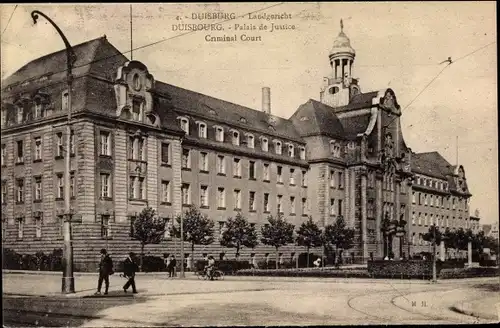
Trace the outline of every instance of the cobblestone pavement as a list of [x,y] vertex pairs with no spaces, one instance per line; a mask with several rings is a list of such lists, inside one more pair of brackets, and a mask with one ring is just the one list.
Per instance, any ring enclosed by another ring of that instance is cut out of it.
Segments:
[[490,301],[499,294],[494,287],[498,285],[498,279],[488,278],[448,281],[442,281],[437,284],[421,281],[366,279],[331,279],[301,278],[286,279],[257,277],[227,277],[222,281],[199,281],[190,276],[186,279],[169,279],[162,275],[142,275],[137,277],[139,295],[124,294],[121,287],[125,280],[117,276],[112,276],[109,296],[92,297],[95,290],[97,275],[77,275],[75,279],[76,294],[65,296],[58,294],[62,277],[55,275],[3,274],[4,301],[4,319],[7,326],[80,326],[84,327],[151,326],[282,325],[365,324],[394,324],[473,323],[496,322],[498,317],[474,317],[453,311],[454,307],[483,299]]

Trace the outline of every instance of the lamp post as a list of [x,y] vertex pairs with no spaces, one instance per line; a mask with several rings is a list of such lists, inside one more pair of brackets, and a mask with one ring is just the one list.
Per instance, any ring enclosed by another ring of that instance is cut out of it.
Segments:
[[434,224],[432,225],[433,235],[433,265],[432,269],[433,275],[432,282],[435,283],[437,282],[436,263],[436,228]]
[[40,15],[44,17],[57,31],[62,39],[66,47],[67,63],[67,71],[66,77],[68,90],[67,103],[67,117],[65,158],[64,181],[65,186],[64,191],[64,197],[65,209],[63,223],[64,246],[63,261],[62,293],[74,293],[75,291],[73,269],[73,253],[71,237],[71,225],[70,190],[70,176],[71,134],[71,109],[72,83],[73,79],[72,70],[74,64],[76,60],[76,56],[70,44],[65,36],[58,26],[47,16],[38,10],[30,12],[35,25]]
[[[185,278],[184,263],[184,256],[185,258],[184,251],[184,229],[183,225],[184,221],[184,216],[185,215],[181,214],[180,219],[180,247],[181,267],[181,271],[180,276],[181,278]],[[194,254],[191,255],[194,257]]]

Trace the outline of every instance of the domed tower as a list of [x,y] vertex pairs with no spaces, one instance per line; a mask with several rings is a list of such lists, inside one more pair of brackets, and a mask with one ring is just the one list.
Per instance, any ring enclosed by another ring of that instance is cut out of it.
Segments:
[[341,31],[334,41],[333,46],[329,54],[329,59],[332,70],[330,76],[324,78],[324,84],[321,90],[320,96],[321,102],[333,107],[344,106],[348,104],[351,97],[360,92],[357,79],[352,79],[352,68],[355,56],[355,51],[350,44],[350,40],[343,31],[343,22],[341,19],[340,23]]

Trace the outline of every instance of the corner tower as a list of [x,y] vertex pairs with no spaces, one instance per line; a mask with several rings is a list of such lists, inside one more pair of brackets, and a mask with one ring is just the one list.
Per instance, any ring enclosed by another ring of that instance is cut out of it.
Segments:
[[340,24],[340,33],[334,41],[333,46],[329,54],[329,60],[332,70],[329,76],[324,78],[324,84],[320,93],[320,98],[321,102],[332,107],[339,107],[348,105],[351,98],[360,92],[357,79],[352,78],[352,68],[355,56],[355,51],[350,44],[350,40],[343,31],[343,22],[341,19]]

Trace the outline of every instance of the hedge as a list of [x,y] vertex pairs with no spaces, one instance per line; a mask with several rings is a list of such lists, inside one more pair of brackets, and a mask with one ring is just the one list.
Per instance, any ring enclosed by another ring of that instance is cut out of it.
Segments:
[[[245,269],[249,269],[251,266],[249,262],[248,261],[228,260],[220,260],[215,262],[215,267],[226,274],[232,274],[237,271],[240,270]],[[195,262],[195,267],[196,271],[202,271],[208,263],[208,261],[204,260],[200,260]]]
[[439,279],[451,279],[464,278],[487,277],[493,277],[500,276],[500,268],[484,267],[471,267],[473,268],[458,269],[460,268],[450,269],[443,269],[439,274]]
[[236,276],[260,276],[283,277],[339,277],[366,278],[370,278],[368,271],[364,269],[353,269],[347,270],[329,269],[315,268],[313,269],[285,269],[271,270],[255,269],[241,270],[236,272]]
[[47,255],[42,252],[38,252],[34,255],[28,254],[19,254],[13,250],[7,248],[3,249],[2,264],[2,269],[19,270],[46,271],[62,271],[62,257],[63,253],[62,249],[54,249],[53,252]]

